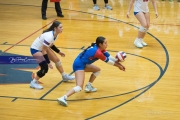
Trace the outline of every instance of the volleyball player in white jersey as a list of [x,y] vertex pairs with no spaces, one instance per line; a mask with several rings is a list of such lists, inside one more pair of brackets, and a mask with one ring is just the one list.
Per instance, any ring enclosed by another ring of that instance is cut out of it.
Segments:
[[54,51],[63,57],[65,57],[65,54],[58,49],[53,43],[58,37],[58,34],[62,33],[63,29],[63,28],[62,24],[58,21],[54,21],[51,26],[40,35],[32,44],[30,50],[32,55],[37,61],[40,67],[40,69],[37,73],[37,74],[33,80],[31,81],[30,86],[32,88],[38,89],[42,89],[44,87],[38,84],[38,80],[44,76],[48,71],[49,66],[51,69],[53,68],[50,62],[50,60],[54,62],[56,66],[56,67],[61,74],[64,82],[65,81],[76,79],[74,78],[76,77],[67,75],[64,71],[60,60],[53,51]]
[[[139,48],[144,48],[142,47],[147,46],[147,43],[144,42],[143,39],[148,30],[148,29],[150,26],[150,18],[148,4],[150,0],[131,0],[129,6],[126,17],[129,18],[129,14],[134,3],[134,14],[136,18],[137,18],[141,25],[139,28],[138,35],[134,42],[135,46]],[[151,0],[152,2],[153,7],[155,11],[156,18],[158,17],[157,6],[156,7],[156,2],[155,0]]]

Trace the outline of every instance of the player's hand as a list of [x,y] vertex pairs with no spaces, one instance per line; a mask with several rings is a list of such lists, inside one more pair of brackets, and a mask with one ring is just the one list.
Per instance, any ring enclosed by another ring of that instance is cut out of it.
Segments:
[[60,55],[63,57],[65,57],[65,54],[64,53],[60,51],[59,54]]
[[50,69],[53,69],[53,67],[51,63],[49,63],[48,66]]
[[156,11],[155,16],[156,14],[156,18],[158,18],[158,13]]
[[125,67],[123,65],[119,65],[119,67],[118,68],[123,71],[125,71]]
[[129,18],[129,11],[126,15],[127,18]]

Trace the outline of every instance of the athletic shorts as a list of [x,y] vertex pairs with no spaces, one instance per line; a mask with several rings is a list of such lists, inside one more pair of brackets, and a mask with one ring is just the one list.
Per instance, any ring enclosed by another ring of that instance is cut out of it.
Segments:
[[84,70],[86,65],[87,64],[83,63],[79,57],[77,57],[74,62],[73,65],[73,71],[76,72],[78,70]]
[[30,47],[30,51],[32,55],[36,53],[37,52],[41,52],[41,51],[31,48]]
[[135,15],[140,12],[134,12],[134,16]]

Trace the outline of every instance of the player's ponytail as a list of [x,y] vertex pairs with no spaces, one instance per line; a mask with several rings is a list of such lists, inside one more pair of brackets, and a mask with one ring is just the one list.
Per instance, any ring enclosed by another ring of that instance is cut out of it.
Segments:
[[43,31],[43,33],[48,32],[54,30],[55,27],[56,29],[59,25],[60,24],[62,23],[58,21],[54,21],[51,26],[47,29]]
[[104,37],[101,36],[97,37],[97,38],[95,43],[91,43],[91,46],[88,46],[82,53],[80,57],[81,59],[82,57],[85,53],[87,50],[88,49],[93,46],[96,45],[99,47],[99,44],[103,44],[103,43],[105,39]]

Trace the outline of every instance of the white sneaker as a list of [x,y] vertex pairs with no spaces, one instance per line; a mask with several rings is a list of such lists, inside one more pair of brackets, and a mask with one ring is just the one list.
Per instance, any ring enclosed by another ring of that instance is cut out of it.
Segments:
[[140,41],[143,46],[147,46],[147,43],[144,42],[143,39],[140,39]]
[[135,46],[139,48],[143,48],[143,44],[142,46],[140,39],[136,38],[134,42]]
[[87,84],[85,88],[85,92],[96,92],[97,90],[97,88],[94,88],[92,85],[88,84]]
[[68,105],[64,96],[60,98],[57,98],[57,102],[62,105],[64,106],[68,106]]
[[98,11],[99,10],[101,9],[97,6],[99,5],[94,5],[93,9]]
[[39,89],[43,89],[43,86],[39,85],[37,81],[35,82],[31,81],[30,86],[32,88],[41,90]]
[[67,75],[62,76],[63,81],[66,82],[70,80],[74,80],[75,78],[75,76],[71,76],[66,74]]
[[112,10],[112,7],[108,5],[104,5],[106,6],[104,8],[108,10]]

